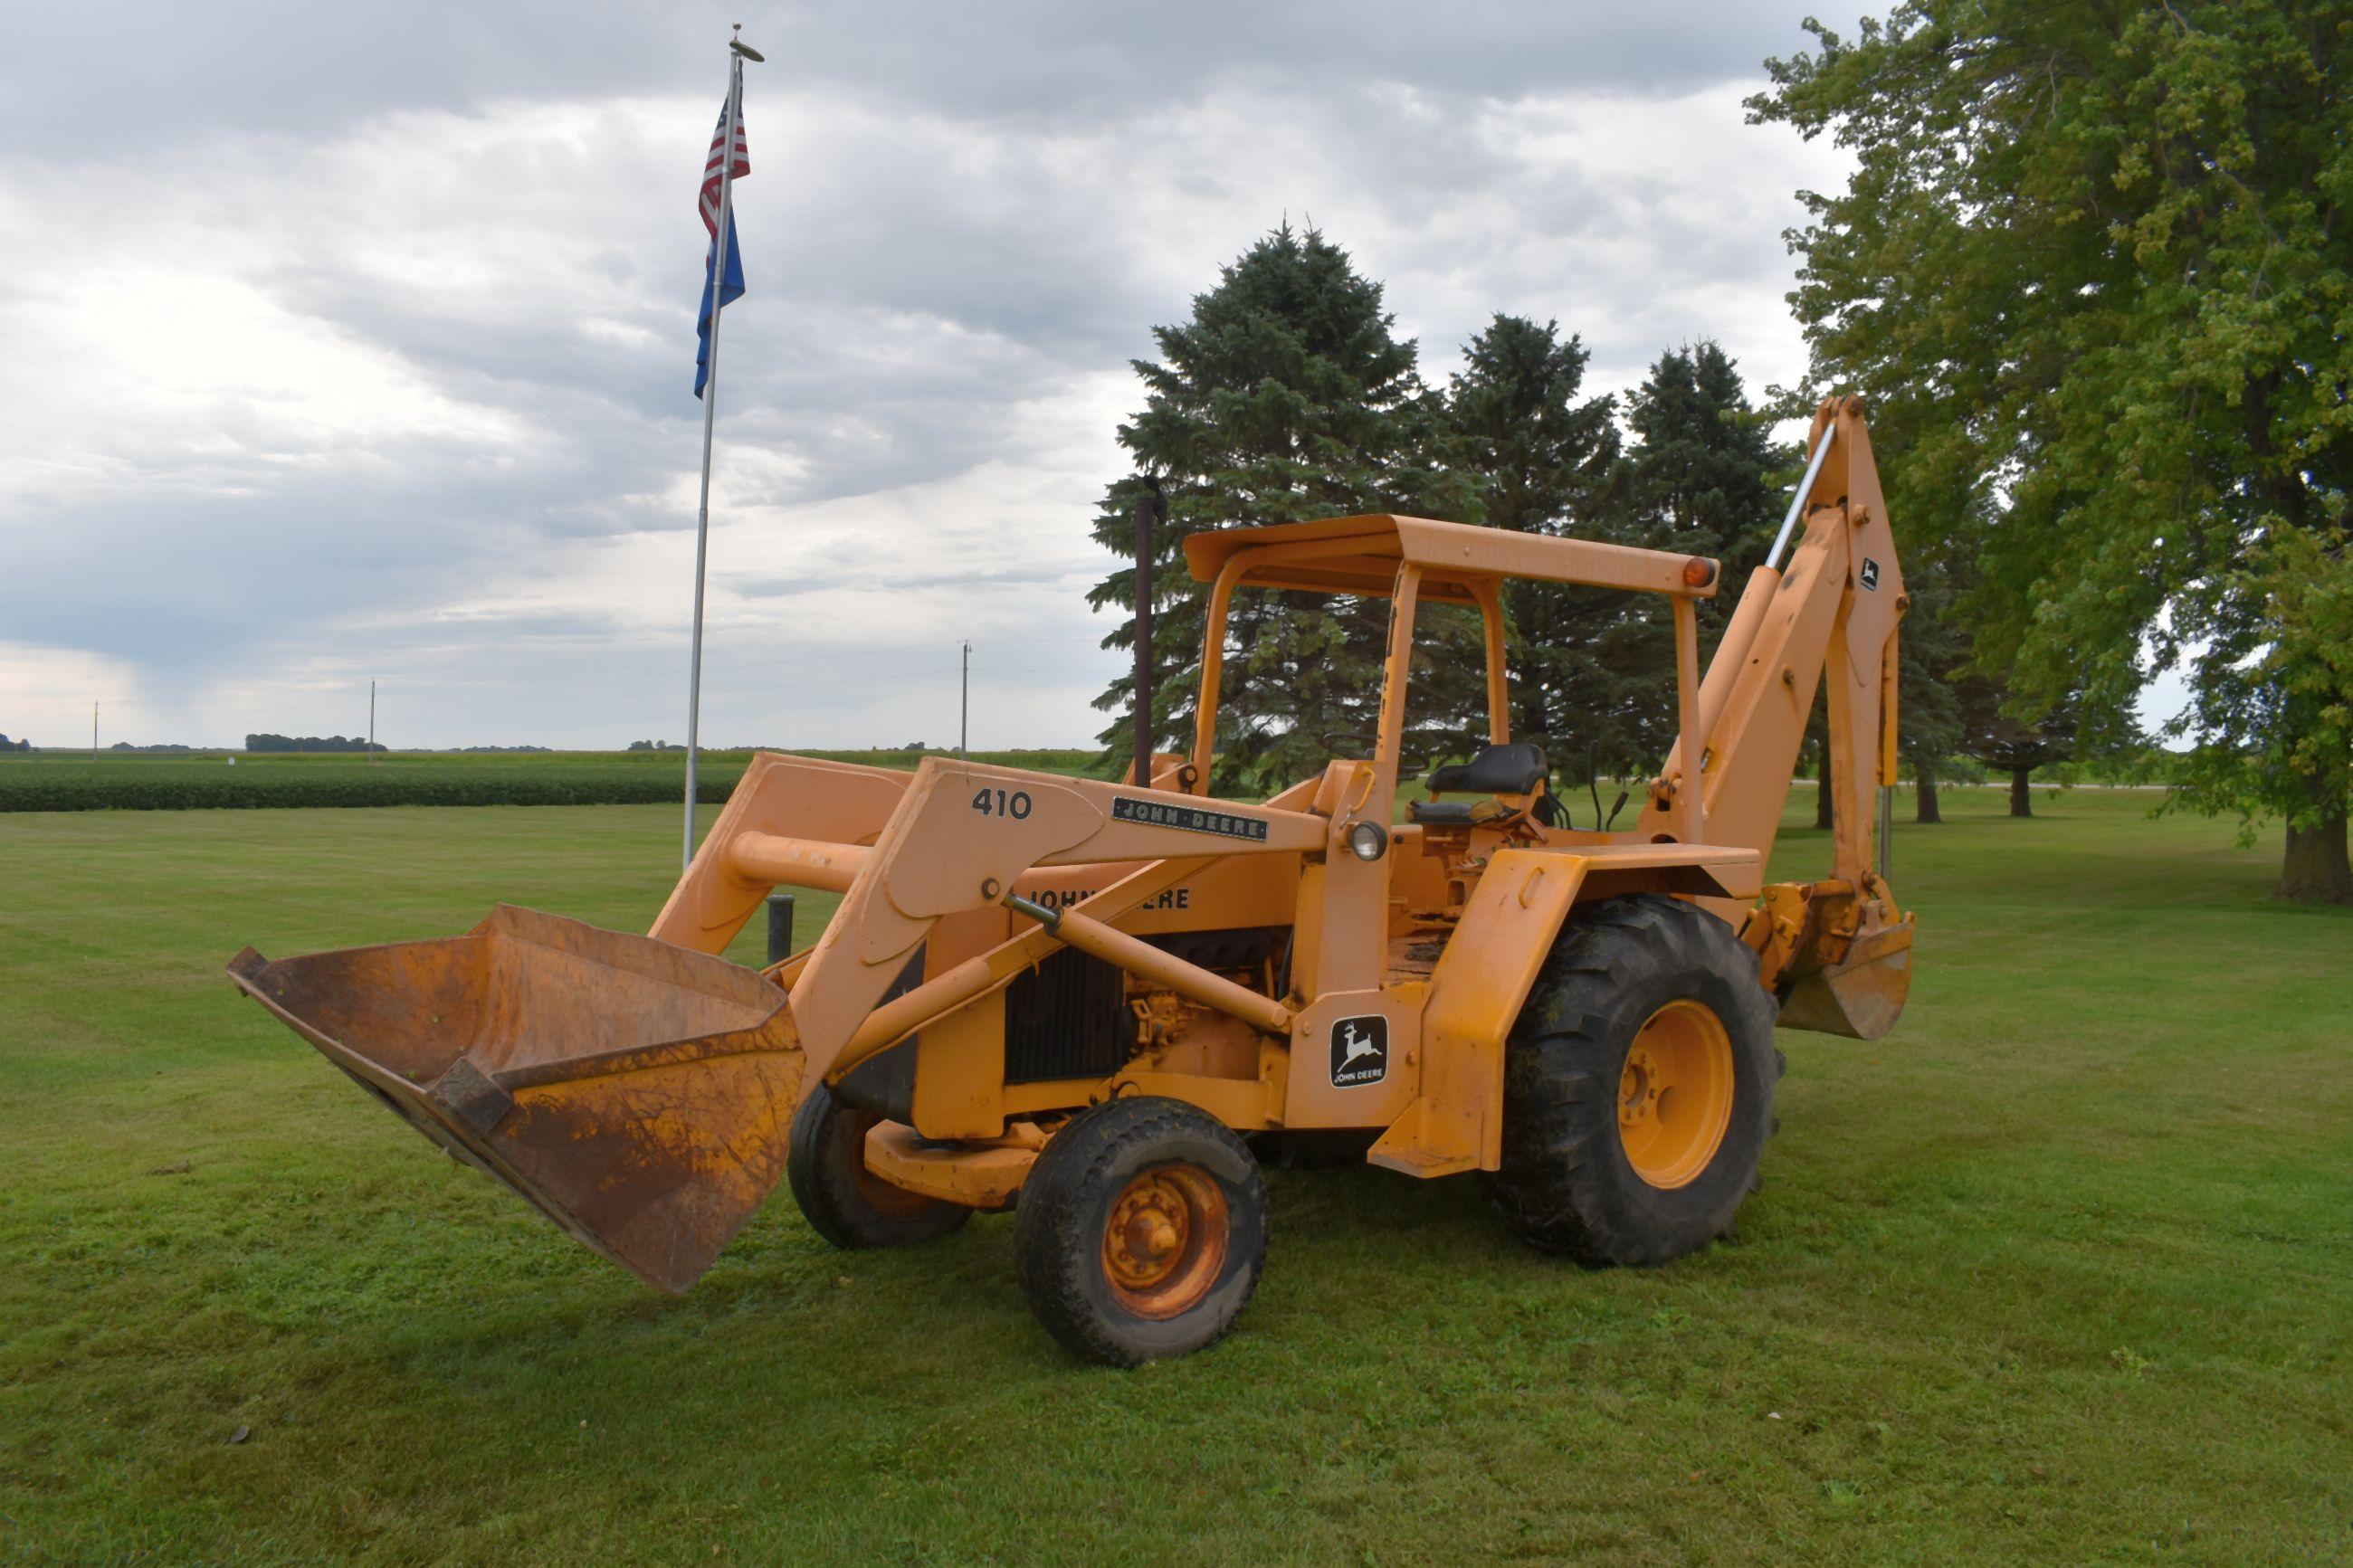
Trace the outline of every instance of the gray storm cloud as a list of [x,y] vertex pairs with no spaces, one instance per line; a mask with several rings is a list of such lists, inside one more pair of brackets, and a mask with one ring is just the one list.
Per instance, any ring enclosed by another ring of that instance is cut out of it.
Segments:
[[1801,374],[1780,232],[1801,216],[1792,192],[1841,178],[1837,154],[1740,120],[1762,57],[1801,47],[1797,13],[1754,6],[817,6],[783,11],[422,5],[399,7],[127,6],[14,21],[0,90],[0,731],[68,744],[102,698],[113,739],[231,742],[249,729],[347,730],[375,677],[395,744],[608,744],[679,731],[700,409],[689,394],[702,241],[692,195],[716,108],[728,21],[770,53],[746,91],[754,174],[738,191],[750,292],[725,318],[705,733],[716,740],[862,745],[953,733],[956,642],[976,641],[976,736],[996,745],[1078,742],[1110,662],[1082,595],[1104,564],[1086,529],[1138,389],[1126,366],[1238,251],[1282,218],[1314,219],[1377,277],[1435,380],[1494,309],[1556,317],[1594,348],[1597,386],[1627,386],[1661,349],[1699,333],[1721,338],[1757,384]]

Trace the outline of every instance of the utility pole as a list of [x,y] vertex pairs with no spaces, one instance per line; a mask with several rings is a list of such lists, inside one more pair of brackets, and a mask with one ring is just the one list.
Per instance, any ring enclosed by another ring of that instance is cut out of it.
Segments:
[[968,760],[969,666],[972,645],[968,639],[962,643],[962,675],[960,691],[959,760]]
[[93,762],[98,761],[99,750],[99,701],[93,700],[92,722],[91,757]]
[[368,731],[367,762],[370,766],[375,765],[376,679],[371,679],[370,720]]

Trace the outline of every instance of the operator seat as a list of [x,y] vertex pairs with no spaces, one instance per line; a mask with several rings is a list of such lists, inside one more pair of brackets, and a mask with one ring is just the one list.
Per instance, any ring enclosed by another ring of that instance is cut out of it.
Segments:
[[[1513,742],[1485,747],[1467,763],[1450,764],[1432,770],[1423,786],[1433,795],[1450,793],[1526,796],[1537,790],[1550,774],[1543,749],[1530,742]],[[1418,800],[1409,803],[1409,820],[1419,825],[1471,826],[1516,816],[1515,809],[1492,799],[1464,802]]]

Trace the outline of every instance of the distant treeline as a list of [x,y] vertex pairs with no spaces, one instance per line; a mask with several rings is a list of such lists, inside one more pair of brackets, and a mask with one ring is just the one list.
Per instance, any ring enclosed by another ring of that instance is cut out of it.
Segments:
[[[85,753],[59,753],[56,762],[0,765],[0,812],[442,805],[676,805],[683,784],[683,757],[675,753],[629,756],[617,752],[472,756],[401,752],[375,766],[314,754],[230,766],[218,758],[137,758],[121,752],[93,762]],[[1091,750],[975,751],[973,761],[1068,773],[1083,773],[1094,756]],[[697,799],[711,805],[725,802],[749,762],[748,751],[704,753],[698,779]],[[923,759],[913,752],[801,752],[800,755],[911,770]]]
[[363,752],[372,750],[381,752],[390,749],[380,744],[372,746],[364,738],[335,736],[315,737],[290,737],[271,733],[248,733],[245,739],[245,751],[257,753],[312,752]]
[[[676,804],[682,781],[678,772],[633,768],[613,761],[553,759],[517,763],[423,760],[377,767],[299,763],[228,767],[217,762],[155,762],[0,768],[0,812],[445,805],[453,806]],[[698,779],[698,798],[705,804],[723,803],[742,773],[741,761],[711,765]]]
[[0,733],[0,752],[30,752],[34,749],[29,740],[20,740],[13,742],[4,733]]

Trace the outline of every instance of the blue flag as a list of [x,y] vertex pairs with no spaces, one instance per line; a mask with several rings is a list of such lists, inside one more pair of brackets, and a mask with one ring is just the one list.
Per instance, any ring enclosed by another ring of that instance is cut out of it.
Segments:
[[[698,333],[699,341],[693,394],[702,398],[708,378],[712,318],[711,281],[718,247],[715,240],[706,258],[705,276],[698,312]],[[744,292],[744,279],[736,237],[733,210],[727,214],[727,252],[725,275],[720,289],[719,305],[732,303]]]

